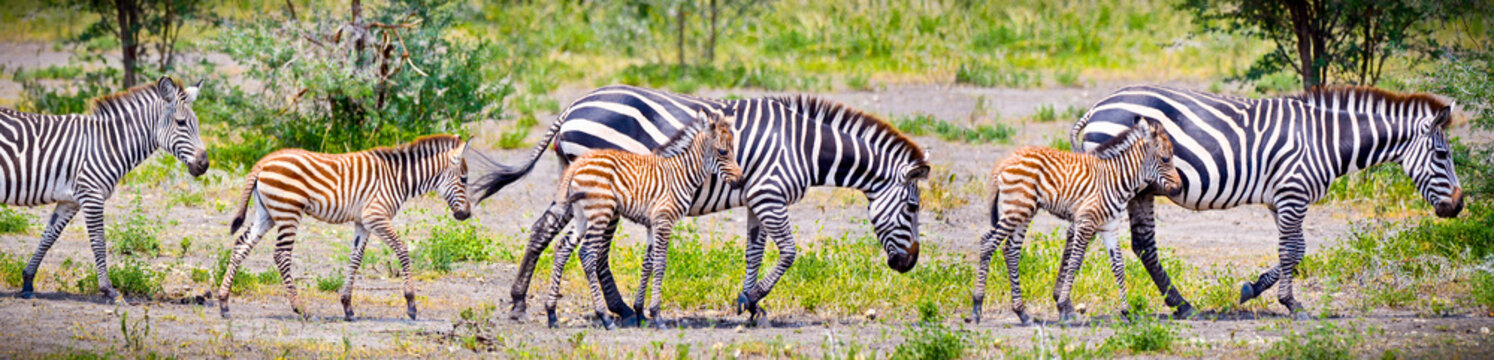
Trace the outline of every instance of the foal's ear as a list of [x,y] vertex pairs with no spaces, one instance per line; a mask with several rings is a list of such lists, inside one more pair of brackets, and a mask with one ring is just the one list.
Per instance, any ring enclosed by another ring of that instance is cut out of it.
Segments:
[[162,76],[157,82],[155,87],[158,96],[170,103],[176,103],[179,97],[180,88],[176,81],[170,77]]

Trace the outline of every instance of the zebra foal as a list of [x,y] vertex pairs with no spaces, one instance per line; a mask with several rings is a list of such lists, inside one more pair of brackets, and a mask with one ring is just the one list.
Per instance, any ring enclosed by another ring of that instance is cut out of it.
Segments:
[[1126,204],[1140,192],[1152,187],[1166,193],[1176,192],[1181,182],[1180,175],[1171,163],[1173,152],[1170,140],[1155,119],[1137,120],[1136,125],[1087,153],[1073,153],[1048,148],[1028,147],[1017,150],[993,168],[988,181],[991,192],[991,229],[980,239],[981,247],[974,293],[971,320],[979,323],[989,265],[993,252],[1004,242],[1003,252],[1008,272],[1013,310],[1024,325],[1031,323],[1021,296],[1018,268],[1023,237],[1031,220],[1040,208],[1071,223],[1054,294],[1063,322],[1072,317],[1073,309],[1069,294],[1089,243],[1097,232],[1104,241],[1122,301],[1126,298],[1123,262],[1117,240]]
[[[376,234],[394,251],[400,262],[408,317],[413,320],[417,315],[410,259],[407,248],[390,223],[406,200],[435,190],[443,198],[458,221],[471,216],[466,189],[468,145],[451,135],[434,135],[420,138],[408,144],[344,154],[325,154],[296,149],[280,150],[264,157],[251,170],[240,198],[241,206],[231,224],[231,233],[235,233],[248,220],[248,229],[239,235],[218,293],[221,317],[229,317],[228,302],[231,284],[239,266],[260,238],[273,227],[277,232],[274,258],[294,312],[308,318],[299,299],[290,271],[292,249],[301,219],[306,215],[333,224],[353,222],[355,231],[346,278],[341,291],[341,300],[346,320],[352,321],[351,294],[370,232]],[[255,207],[254,216],[247,216],[251,198]]]
[[74,216],[81,211],[84,215],[94,258],[99,291],[108,299],[123,301],[108,279],[103,206],[123,176],[159,149],[168,152],[187,166],[191,175],[200,176],[209,168],[209,158],[199,135],[198,120],[191,106],[197,97],[202,82],[186,88],[176,79],[162,77],[156,83],[143,85],[93,100],[89,114],[55,115],[30,114],[0,107],[0,203],[8,205],[36,206],[57,203],[36,251],[24,269],[19,297],[32,298],[34,294],[33,280],[45,255]]
[[565,171],[555,196],[557,206],[570,208],[582,221],[577,221],[577,233],[582,235],[579,241],[564,241],[556,249],[550,296],[545,304],[550,328],[557,326],[556,303],[560,295],[560,280],[571,250],[581,245],[579,257],[590,287],[597,316],[608,330],[614,328],[598,275],[601,260],[598,254],[602,248],[611,246],[611,232],[620,217],[648,226],[651,239],[646,248],[637,296],[633,307],[641,312],[648,284],[653,281],[648,316],[659,326],[658,317],[669,237],[676,222],[689,211],[692,199],[710,176],[718,176],[735,185],[744,172],[736,161],[732,130],[733,118],[703,109],[697,111],[697,119],[650,155],[609,149],[590,152],[575,160]]

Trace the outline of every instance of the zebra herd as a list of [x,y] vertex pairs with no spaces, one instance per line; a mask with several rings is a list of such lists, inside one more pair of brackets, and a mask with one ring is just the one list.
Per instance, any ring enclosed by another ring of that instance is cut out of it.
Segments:
[[[890,269],[907,273],[919,260],[919,182],[929,177],[930,163],[920,146],[880,118],[831,101],[804,95],[731,100],[702,98],[628,86],[608,86],[587,94],[566,107],[531,153],[519,163],[469,177],[469,164],[479,152],[454,135],[432,135],[404,145],[344,154],[324,154],[288,148],[264,157],[250,170],[230,232],[239,234],[217,297],[222,316],[227,317],[229,288],[236,269],[264,233],[276,230],[274,259],[294,312],[307,317],[288,270],[299,221],[306,215],[330,223],[353,222],[355,231],[341,300],[347,320],[352,320],[351,291],[369,236],[376,235],[393,249],[401,265],[408,317],[417,316],[409,252],[389,222],[407,199],[435,191],[459,221],[471,216],[470,207],[524,177],[552,146],[565,173],[552,203],[534,222],[512,289],[511,319],[526,315],[529,284],[540,255],[559,234],[553,283],[546,309],[553,327],[560,270],[575,249],[588,280],[599,320],[611,328],[614,314],[625,326],[640,323],[646,284],[652,281],[649,317],[657,319],[670,227],[680,218],[746,207],[748,218],[744,276],[735,307],[757,323],[768,317],[760,303],[794,263],[798,251],[787,209],[815,186],[859,189],[869,201],[870,221]],[[1194,312],[1160,264],[1155,241],[1154,196],[1165,196],[1185,209],[1206,210],[1264,203],[1277,217],[1280,262],[1240,289],[1243,303],[1280,282],[1277,297],[1295,318],[1307,317],[1292,293],[1292,275],[1305,250],[1301,223],[1309,205],[1323,197],[1331,180],[1378,163],[1398,162],[1439,217],[1457,217],[1464,205],[1445,132],[1454,104],[1436,95],[1398,93],[1363,87],[1322,88],[1279,98],[1247,99],[1158,86],[1131,86],[1116,91],[1093,106],[1069,131],[1075,153],[1033,148],[1019,149],[993,169],[989,180],[992,230],[980,239],[979,270],[973,293],[972,320],[979,321],[987,267],[994,249],[1004,245],[1014,310],[1023,323],[1030,321],[1021,302],[1016,270],[1027,222],[1040,207],[1072,222],[1054,296],[1063,319],[1070,316],[1065,279],[1072,279],[1094,234],[1105,242],[1123,297],[1125,291],[1117,241],[1121,218],[1129,218],[1132,247],[1177,318]],[[89,114],[44,116],[0,108],[0,200],[9,205],[58,204],[24,273],[20,298],[33,297],[33,277],[48,250],[77,211],[85,215],[100,291],[111,300],[123,301],[107,279],[103,205],[122,176],[159,149],[171,153],[197,177],[210,166],[192,106],[201,88],[163,77],[159,81],[94,100]],[[620,216],[651,227],[637,298],[631,307],[623,301],[609,268],[609,249]],[[760,276],[764,251],[770,239],[780,253],[776,264]],[[575,238],[559,232],[578,215]]]

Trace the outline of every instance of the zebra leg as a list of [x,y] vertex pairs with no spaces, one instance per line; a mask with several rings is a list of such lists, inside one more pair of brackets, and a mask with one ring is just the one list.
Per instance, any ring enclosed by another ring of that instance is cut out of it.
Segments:
[[519,270],[511,288],[512,305],[509,317],[513,320],[520,320],[526,312],[527,306],[527,293],[534,270],[540,256],[544,250],[563,226],[570,221],[572,215],[568,206],[563,206],[553,203],[530,227],[531,235],[530,240],[525,247],[525,253],[519,265]]
[[1012,309],[1019,319],[1020,324],[1025,325],[1031,324],[1030,316],[1025,312],[1025,305],[1022,296],[1019,274],[1019,265],[1022,254],[1021,250],[1025,239],[1025,234],[1028,226],[1027,222],[1019,222],[1007,239],[1002,251],[1008,273],[1011,303]]
[[286,290],[293,312],[305,319],[309,318],[299,298],[297,288],[291,276],[291,256],[299,223],[294,220],[279,223],[276,245],[274,252],[274,261]]
[[1061,322],[1068,322],[1075,317],[1074,310],[1070,295],[1073,284],[1082,266],[1087,247],[1094,235],[1096,230],[1094,224],[1088,220],[1079,220],[1074,223],[1072,234],[1066,242],[1066,249],[1053,295],[1059,311]]
[[1161,265],[1155,243],[1155,219],[1153,194],[1148,191],[1137,195],[1128,203],[1127,208],[1131,224],[1132,250],[1138,256],[1154,283],[1165,298],[1165,304],[1176,309],[1173,316],[1179,319],[1191,317],[1193,313],[1193,307],[1177,290],[1166,271]]
[[79,204],[71,202],[57,204],[42,236],[36,251],[23,272],[23,281],[22,288],[18,296],[22,298],[29,299],[34,296],[33,280],[44,257],[59,236],[61,232],[79,210]]
[[129,304],[112,285],[108,279],[107,254],[107,246],[105,240],[105,234],[103,200],[89,197],[82,199],[81,210],[84,215],[90,239],[90,246],[95,258],[95,267],[99,290],[103,296],[111,301],[127,305]]
[[1119,226],[1118,221],[1114,221],[1103,226],[1099,235],[1103,242],[1110,261],[1110,267],[1114,276],[1117,286],[1122,317],[1129,317],[1128,298],[1128,292],[1125,280],[1125,266],[1123,256],[1118,244]]
[[739,298],[739,303],[746,302],[745,306],[751,313],[749,319],[753,324],[767,323],[766,311],[759,306],[759,302],[768,295],[776,284],[792,265],[797,256],[796,242],[790,229],[784,209],[780,206],[772,205],[764,211],[758,211],[769,237],[773,239],[779,250],[779,256],[777,264],[757,285],[752,292],[748,293],[745,298]]
[[1304,307],[1294,298],[1292,285],[1296,265],[1300,263],[1305,253],[1305,240],[1302,233],[1301,224],[1306,212],[1306,206],[1278,206],[1276,213],[1278,229],[1280,233],[1279,248],[1279,255],[1280,263],[1260,275],[1255,283],[1246,285],[1242,290],[1242,301],[1259,295],[1276,283],[1280,283],[1277,293],[1279,302],[1288,308],[1293,318],[1299,320],[1309,320],[1309,315],[1304,311]]
[[340,292],[340,298],[345,314],[344,321],[353,321],[354,317],[354,313],[352,309],[352,290],[355,284],[369,238],[369,230],[361,223],[355,223],[355,231],[353,245],[349,257],[349,264],[346,273],[346,279]]
[[640,324],[639,314],[631,307],[623,299],[617,287],[610,268],[610,251],[620,220],[615,218],[608,226],[602,236],[603,241],[606,245],[598,249],[599,262],[597,272],[603,297],[610,311],[618,316],[624,326],[634,327]]
[[[568,232],[561,236],[561,241],[554,250],[552,254],[553,262],[550,290],[545,306],[547,317],[547,323],[550,328],[558,328],[558,317],[556,311],[558,301],[562,296],[561,286],[563,279],[563,272],[570,257],[573,250],[575,250],[580,240],[579,236],[571,236],[571,233]],[[585,229],[581,229],[580,233],[584,233]],[[583,227],[585,223],[580,223]]]
[[976,279],[972,295],[972,311],[969,320],[978,324],[981,319],[981,312],[984,300],[990,261],[994,252],[1010,234],[1010,228],[999,226],[985,233],[979,241],[980,250],[979,259],[976,265],[977,270]]
[[765,248],[765,239],[762,234],[761,223],[756,213],[748,210],[748,219],[747,238],[745,248],[745,270],[741,295],[737,303],[736,309],[738,314],[742,313],[745,307],[744,297],[755,288],[759,278],[759,273]]
[[641,271],[639,283],[632,308],[640,310],[644,309],[644,305],[650,282],[649,280],[653,274],[654,259],[652,256],[658,239],[653,236],[656,232],[657,223],[649,227],[649,233],[650,237],[646,244],[645,251],[640,265]]
[[241,233],[237,239],[221,282],[218,293],[218,297],[220,308],[220,317],[229,318],[228,302],[231,292],[231,286],[242,262],[261,238],[270,228],[273,223],[272,219],[263,207],[258,207],[253,221],[245,232]]
[[383,216],[366,217],[365,224],[376,234],[394,251],[400,262],[401,268],[401,274],[404,279],[404,287],[403,294],[407,303],[407,314],[410,320],[417,319],[417,308],[415,300],[415,290],[411,268],[412,263],[406,246],[398,236],[390,223],[388,218]]
[[[651,297],[647,315],[653,325],[657,328],[662,329],[666,328],[660,316],[660,309],[662,298],[662,288],[667,260],[667,251],[669,244],[669,239],[674,226],[674,219],[658,221],[654,226],[654,239],[646,255],[647,261],[653,263],[651,267],[652,273],[650,278],[652,282]],[[640,306],[638,311],[643,311]],[[640,287],[644,286],[640,281]]]
[[610,315],[607,303],[603,300],[602,290],[597,271],[602,259],[601,254],[602,247],[606,245],[603,239],[604,228],[608,226],[605,222],[596,221],[589,225],[578,256],[589,286],[592,295],[594,311],[596,315],[606,329],[611,330],[617,327]]

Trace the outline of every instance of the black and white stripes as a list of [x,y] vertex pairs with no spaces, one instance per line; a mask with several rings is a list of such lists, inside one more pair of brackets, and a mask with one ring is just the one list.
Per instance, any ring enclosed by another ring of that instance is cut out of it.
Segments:
[[0,198],[5,204],[32,206],[57,203],[36,251],[24,270],[21,298],[33,297],[33,280],[45,255],[74,215],[81,211],[84,215],[95,260],[95,266],[100,292],[110,299],[118,298],[118,293],[108,281],[103,208],[120,178],[159,149],[163,149],[184,163],[194,177],[203,174],[209,166],[207,153],[198,134],[198,120],[191,107],[198,94],[200,84],[184,88],[177,80],[163,77],[154,84],[140,86],[95,100],[90,114],[60,115],[31,114],[0,108],[0,176]]
[[[703,99],[624,85],[600,88],[569,105],[524,165],[508,168],[473,183],[479,199],[522,177],[554,138],[562,163],[593,149],[609,148],[647,154],[693,119],[696,110],[705,109],[735,116],[737,159],[744,171],[741,186],[731,186],[713,176],[694,197],[688,215],[706,214],[741,206],[749,207],[747,266],[737,309],[751,310],[755,319],[763,314],[757,305],[794,261],[796,250],[786,208],[813,186],[849,187],[862,190],[870,200],[870,220],[893,269],[906,272],[916,264],[918,251],[917,214],[919,203],[917,181],[927,176],[928,168],[921,148],[880,119],[833,102],[807,96],[776,97],[735,100]],[[523,315],[529,279],[536,259],[570,215],[552,206],[536,223],[513,289],[514,317]],[[781,254],[777,265],[760,280],[758,273],[767,238],[775,241]],[[608,289],[609,308],[626,319],[634,313],[613,289]],[[611,282],[610,273],[604,269],[599,275],[605,285]]]
[[[1281,280],[1278,296],[1281,303],[1300,316],[1302,307],[1292,296],[1291,273],[1306,251],[1301,226],[1309,205],[1323,197],[1332,180],[1365,167],[1386,162],[1396,162],[1414,180],[1423,197],[1435,207],[1437,216],[1454,217],[1462,210],[1462,192],[1452,164],[1443,128],[1448,124],[1452,104],[1433,95],[1395,93],[1371,88],[1343,87],[1318,89],[1296,96],[1265,99],[1243,99],[1157,86],[1134,86],[1118,90],[1093,107],[1070,131],[1076,149],[1090,149],[1128,127],[1137,116],[1159,119],[1174,142],[1183,188],[1170,200],[1191,210],[1222,209],[1249,204],[1266,204],[1274,210],[1280,237],[1280,263],[1261,275],[1256,282],[1243,286],[1241,301],[1249,300]],[[1169,304],[1185,314],[1192,308],[1177,292],[1157,261],[1153,233],[1152,198],[1138,195],[1129,206],[1134,248]]]

